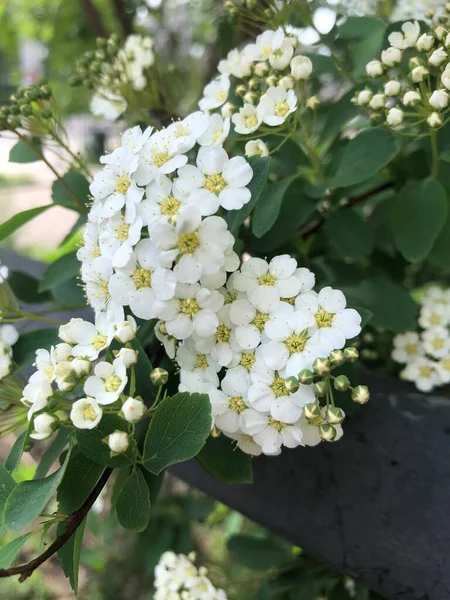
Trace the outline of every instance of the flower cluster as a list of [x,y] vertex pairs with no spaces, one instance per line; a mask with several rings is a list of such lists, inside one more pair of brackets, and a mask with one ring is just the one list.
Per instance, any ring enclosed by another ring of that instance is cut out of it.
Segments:
[[[299,99],[303,100],[304,82],[311,76],[312,64],[309,58],[299,55],[294,56],[298,38],[284,34],[283,30],[265,31],[257,37],[255,43],[248,44],[242,50],[234,49],[229,52],[226,59],[220,61],[218,68],[220,75],[205,86],[199,105],[201,110],[216,113],[217,122],[224,122],[228,128],[230,118],[237,133],[250,136],[263,126],[278,127],[284,124],[290,115],[297,111]],[[268,148],[260,139],[246,148],[247,155],[256,154],[268,155]],[[311,109],[315,107],[315,103],[310,104]]]
[[[450,43],[450,30],[438,24],[423,32],[419,22],[404,22],[400,31],[394,31],[389,36],[390,47],[382,51],[380,60],[372,60],[366,66],[367,76],[383,83],[378,89],[374,83],[355,94],[354,102],[371,110],[371,116],[376,120],[383,120],[390,128],[400,128],[407,124],[412,126],[426,124],[427,128],[437,128],[445,124],[450,98],[450,60],[448,54]],[[406,63],[409,69],[403,68]]]
[[155,586],[156,592],[153,600],[227,600],[227,596],[224,590],[215,588],[207,576],[208,572],[205,567],[201,567],[197,568],[194,564],[195,558],[195,554],[191,552],[188,556],[181,554],[178,555],[172,552],[168,551],[161,556],[160,560],[155,569]]
[[405,365],[400,375],[403,379],[413,382],[419,391],[428,392],[434,388],[450,383],[450,289],[444,289],[432,285],[427,291],[421,301],[421,307],[418,322],[418,331],[402,333],[396,336],[393,343],[392,357],[395,362]]
[[[19,337],[19,333],[13,325],[7,324],[1,324],[2,319],[1,310],[0,313],[0,380],[1,380],[11,373],[13,365],[12,354],[12,347],[17,341]],[[0,264],[0,287],[7,278],[9,274],[8,266]]]
[[[72,84],[76,86],[82,85],[95,91],[91,101],[91,111],[96,116],[100,116],[108,120],[116,120],[127,108],[129,103],[136,101],[136,92],[145,94],[149,93],[148,86],[151,75],[149,71],[155,61],[152,38],[134,34],[128,36],[121,47],[118,38],[113,35],[108,40],[98,37],[96,50],[87,53],[78,63],[76,73],[72,78]],[[142,107],[147,102],[138,102]]]

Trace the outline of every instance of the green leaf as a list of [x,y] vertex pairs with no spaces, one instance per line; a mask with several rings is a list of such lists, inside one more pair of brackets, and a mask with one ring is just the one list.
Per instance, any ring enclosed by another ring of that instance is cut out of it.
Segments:
[[372,252],[374,245],[374,235],[372,230],[367,223],[358,213],[351,209],[344,208],[336,211],[326,220],[325,231],[329,241],[338,254],[346,258],[355,259],[360,259],[366,257]]
[[63,478],[71,454],[70,449],[62,466],[48,477],[21,482],[13,489],[8,498],[5,506],[4,515],[4,522],[7,527],[15,531],[19,531],[28,527],[39,515],[44,509],[52,497]]
[[396,245],[403,256],[410,262],[418,262],[426,258],[432,249],[434,244],[446,221],[448,210],[445,190],[439,182],[432,180],[426,180],[421,182],[409,182],[405,186],[391,202],[390,221]]
[[72,279],[76,279],[79,275],[81,263],[77,260],[76,252],[71,252],[71,253],[64,255],[49,265],[44,274],[39,288],[41,292],[53,289],[65,282]]
[[86,306],[86,300],[81,279],[76,277],[73,277],[52,289],[51,292],[55,300],[67,305],[79,305]]
[[268,183],[261,194],[258,202],[255,207],[252,218],[252,231],[255,236],[259,238],[269,231],[279,215],[284,197],[287,190],[293,181],[294,177],[290,177],[274,183]]
[[[86,525],[86,518],[83,521],[74,533],[64,545],[58,551],[58,557],[62,568],[65,575],[69,580],[71,587],[76,595],[78,592],[78,577],[83,538]],[[62,535],[66,527],[66,523],[60,523],[58,526],[58,535]]]
[[[52,184],[52,198],[54,203],[73,209],[80,211],[86,205],[89,198],[89,183],[85,177],[78,172],[74,171],[69,171],[61,178],[73,194],[70,194],[69,192],[62,182],[58,179]],[[79,203],[75,202],[74,197],[78,199]]]
[[40,479],[46,476],[51,467],[63,451],[68,442],[70,431],[69,429],[60,429],[57,435],[53,440],[51,444],[43,455],[37,467],[34,477],[34,479]]
[[22,433],[15,441],[8,457],[5,463],[5,467],[9,472],[13,472],[17,470],[20,464],[21,458],[23,454],[25,446],[28,440],[31,429],[32,422],[30,420],[27,430]]
[[19,553],[21,549],[30,536],[35,532],[31,531],[13,540],[4,546],[0,548],[0,568],[3,569],[9,568]]
[[357,41],[351,49],[351,54],[353,58],[353,72],[356,77],[365,77],[366,73],[365,69],[368,62],[380,54],[382,47],[386,29],[386,26],[384,22],[378,20],[374,20],[371,30],[364,35],[361,40]]
[[206,470],[217,479],[226,483],[246,484],[253,482],[252,462],[251,457],[240,450],[232,440],[224,435],[215,438],[210,436],[197,457],[199,461]]
[[131,473],[128,479],[124,484],[121,492],[117,500],[116,509],[119,522],[126,529],[140,532],[146,529],[149,521],[151,504],[150,501],[149,489],[145,479],[141,471],[136,468]]
[[93,489],[104,470],[103,466],[93,462],[81,452],[72,456],[67,466],[66,471],[57,492],[58,507],[58,511],[65,514],[70,514],[81,507]]
[[229,211],[226,218],[229,228],[232,233],[236,233],[241,224],[245,221],[252,211],[258,200],[267,182],[269,176],[271,159],[268,157],[263,158],[263,157],[254,156],[247,159],[253,170],[253,177],[248,187],[251,192],[251,200],[241,209],[233,211]]
[[360,314],[361,318],[361,328],[363,329],[373,318],[373,312],[365,308],[358,306],[348,306],[348,308],[352,308],[354,309]]
[[131,343],[133,347],[138,353],[138,361],[135,366],[136,382],[136,393],[147,400],[156,394],[157,388],[152,383],[150,379],[150,374],[153,369],[152,365],[147,354],[140,341],[136,337]]
[[10,474],[6,467],[0,462],[0,532],[3,527],[3,519],[2,517],[5,505],[10,494],[17,484]]
[[48,205],[32,208],[21,212],[13,216],[8,220],[0,224],[0,242],[5,239],[24,225],[39,215],[53,206],[52,204],[48,204]]
[[8,277],[8,283],[17,298],[22,301],[28,303],[41,303],[51,301],[51,295],[48,293],[41,293],[39,290],[39,280],[28,274],[21,271],[11,271]]
[[76,437],[81,450],[87,457],[99,465],[113,467],[122,467],[133,463],[136,451],[135,445],[131,443],[126,453],[119,454],[115,456],[110,456],[110,448],[103,440],[116,430],[129,432],[130,428],[128,423],[117,415],[105,414],[96,428],[91,430],[86,430],[78,429],[76,432]]
[[[9,161],[15,163],[28,163],[37,161],[42,160],[33,149],[25,141],[20,140],[11,148],[9,156]],[[39,152],[41,152],[42,148],[40,140],[36,137],[32,137],[29,141],[32,146]]]
[[374,128],[365,130],[347,144],[339,154],[338,159],[337,169],[330,182],[330,188],[336,188],[345,187],[359,183],[373,176],[382,168],[389,163],[396,154],[398,150],[397,144],[393,135],[389,132],[380,128]]
[[166,472],[163,469],[157,476],[143,468],[142,473],[145,479],[149,489],[151,502],[153,506],[156,502],[160,492]]
[[428,260],[435,266],[446,271],[450,271],[450,199],[447,199],[447,217],[428,257]]
[[13,354],[15,362],[20,366],[23,366],[31,364],[35,361],[36,356],[35,355],[37,349],[49,347],[59,342],[58,332],[58,328],[47,328],[24,333],[20,335],[19,339],[13,348]]
[[326,113],[325,122],[323,128],[322,138],[326,140],[332,140],[338,135],[344,125],[351,120],[361,112],[360,107],[351,102],[357,88],[354,88],[350,90],[335,103],[326,106]]
[[352,39],[360,39],[364,38],[372,32],[376,28],[384,28],[385,26],[384,22],[371,16],[363,16],[359,17],[355,16],[351,16],[346,18],[344,22],[338,28],[338,37],[341,39],[351,40]]
[[154,474],[158,474],[169,465],[185,461],[197,455],[203,446],[211,431],[211,406],[209,398],[206,394],[177,393],[173,397],[169,397],[163,400],[156,410],[152,419],[145,438],[143,453],[143,466]]
[[239,562],[242,565],[253,570],[259,570],[263,571],[268,570],[290,561],[291,557],[287,551],[278,543],[271,539],[258,538],[247,535],[235,535],[230,538],[227,543],[227,549]]

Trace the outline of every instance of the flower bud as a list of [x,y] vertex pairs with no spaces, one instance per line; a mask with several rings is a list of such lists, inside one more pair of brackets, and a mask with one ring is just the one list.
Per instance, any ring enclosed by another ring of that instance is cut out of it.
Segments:
[[401,89],[401,83],[395,80],[391,80],[386,83],[384,87],[384,91],[387,97],[388,96],[396,96],[400,93]]
[[285,381],[285,388],[291,393],[295,393],[299,388],[299,383],[298,379],[292,376],[288,377]]
[[80,378],[85,377],[91,373],[92,367],[92,363],[87,359],[80,357],[75,357],[71,364],[72,365],[73,373],[76,378]]
[[306,107],[310,110],[314,111],[320,104],[320,100],[318,96],[312,96],[306,100]]
[[425,52],[430,51],[434,43],[434,39],[432,35],[427,34],[423,33],[419,38],[416,43],[416,45],[417,49],[421,52]]
[[121,453],[125,452],[128,448],[129,444],[129,440],[127,432],[117,430],[110,434],[107,439],[107,443],[112,453]]
[[444,63],[447,59],[447,54],[443,48],[441,47],[440,47],[434,51],[431,55],[428,60],[429,64],[430,64],[435,67],[438,67]]
[[405,94],[402,101],[405,106],[413,106],[417,104],[417,103],[421,101],[421,96],[418,92],[414,91],[409,91],[405,93]]
[[64,379],[60,379],[58,378],[57,377],[56,382],[58,389],[62,392],[69,392],[73,390],[76,386],[77,383],[75,378],[73,377],[68,377]]
[[31,439],[42,440],[50,436],[53,432],[55,428],[56,423],[56,419],[52,416],[46,413],[43,413],[35,416],[33,424],[34,430],[30,435]]
[[321,417],[321,412],[320,405],[316,402],[311,402],[313,403],[309,403],[304,406],[303,411],[304,415],[307,420],[312,421],[317,419]]
[[437,110],[441,110],[447,106],[449,102],[449,97],[448,93],[444,90],[435,90],[431,95],[429,99],[429,104]]
[[367,386],[360,385],[355,387],[352,391],[352,396],[351,394],[352,399],[355,403],[362,404],[363,404],[367,403],[370,397],[370,394],[368,389]]
[[444,44],[446,48],[449,48],[450,46],[450,33],[448,34],[447,35],[445,40],[445,44]]
[[143,416],[145,411],[145,407],[144,403],[140,400],[130,397],[125,401],[122,407],[122,412],[125,419],[129,422],[136,422],[140,420]]
[[374,78],[378,77],[382,75],[384,70],[383,68],[383,64],[379,61],[378,60],[374,60],[369,62],[366,66],[366,72],[369,77]]
[[55,363],[60,363],[68,360],[72,353],[72,345],[65,343],[58,343],[53,349],[52,353],[52,357]]
[[138,353],[136,350],[129,348],[121,348],[119,352],[117,353],[117,357],[121,358],[127,369],[134,365],[138,362]]
[[328,424],[323,424],[319,425],[319,433],[322,440],[331,442],[332,440],[333,442],[336,437],[336,433],[337,434],[335,427],[333,425],[326,423]]
[[317,358],[314,362],[313,364],[313,368],[316,373],[321,375],[324,374],[328,373],[330,370],[330,361],[326,358]]
[[389,67],[392,67],[400,62],[402,57],[402,53],[400,49],[392,47],[390,47],[381,52],[381,60],[383,64]]
[[328,387],[326,382],[324,381],[319,381],[315,383],[313,387],[315,395],[319,397],[323,397],[326,395]]
[[269,149],[267,145],[260,139],[255,140],[251,140],[245,144],[245,155],[248,157],[252,156],[256,156],[267,157],[269,154]]
[[137,324],[135,320],[132,316],[128,316],[126,321],[121,322],[115,326],[115,334],[114,336],[116,340],[123,344],[125,344],[131,341],[136,337],[137,329]]
[[345,362],[345,358],[344,354],[342,350],[333,350],[330,354],[329,358],[330,362],[333,366],[337,366],[341,365]]
[[392,127],[394,128],[399,126],[403,122],[404,116],[402,109],[396,108],[395,107],[390,109],[387,115],[386,120],[387,124]]
[[442,125],[442,120],[440,116],[437,112],[432,112],[427,119],[427,122],[429,126],[433,128],[438,127]]
[[435,30],[434,29],[436,37],[438,40],[442,40],[445,35],[447,34],[447,32],[445,28],[441,26],[437,26]]
[[343,375],[338,375],[334,380],[334,386],[337,391],[341,391],[342,392],[347,390],[350,386],[350,381],[347,376]]
[[370,108],[374,110],[379,110],[384,108],[385,106],[386,98],[385,100],[385,95],[381,93],[378,93],[373,96],[369,103]]
[[265,77],[268,73],[269,71],[269,67],[267,63],[268,62],[258,62],[254,67],[254,72],[256,76],[261,78]]
[[311,60],[307,56],[298,55],[293,58],[290,63],[291,73],[294,79],[299,80],[305,80],[309,78],[312,72],[313,68]]
[[335,406],[328,406],[326,412],[326,418],[328,423],[333,424],[339,424],[345,419],[345,415],[344,411],[340,408]]
[[247,92],[247,88],[245,85],[241,84],[237,86],[236,85],[235,92],[238,97],[239,97],[243,98],[244,96]]
[[281,86],[285,89],[288,90],[293,88],[295,84],[294,79],[290,76],[285,76],[280,79],[279,84]]
[[366,106],[370,101],[373,95],[371,91],[369,90],[361,90],[357,95],[357,96],[356,100],[358,105],[362,106]]
[[259,90],[260,86],[260,81],[256,78],[251,78],[248,84],[250,91],[254,91]]
[[314,377],[314,373],[307,369],[303,369],[298,375],[298,379],[301,384],[306,385],[311,384],[313,381]]
[[166,384],[168,380],[168,373],[165,369],[159,368],[154,368],[150,375],[150,379],[153,384],[157,386],[162,386]]
[[267,77],[265,81],[268,87],[272,87],[276,86],[278,82],[278,78],[274,75],[271,75]]
[[253,92],[247,92],[244,96],[243,98],[244,102],[252,105],[256,105],[259,101],[259,97],[257,93]]
[[420,65],[412,69],[411,74],[411,79],[416,83],[423,81],[424,77],[428,74],[428,70],[424,67]]
[[346,359],[350,362],[354,362],[359,358],[359,354],[357,349],[353,347],[348,347],[344,349],[344,355]]

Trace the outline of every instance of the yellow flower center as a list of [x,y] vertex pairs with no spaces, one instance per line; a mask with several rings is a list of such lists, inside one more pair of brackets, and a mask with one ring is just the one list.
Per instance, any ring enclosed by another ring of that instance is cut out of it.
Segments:
[[219,130],[215,132],[212,137],[213,137],[213,140],[216,141],[223,135],[223,130]]
[[240,363],[243,368],[250,372],[254,365],[256,361],[256,357],[255,357],[254,353],[242,353]]
[[440,364],[444,369],[450,371],[450,358],[446,358],[441,361]]
[[437,313],[432,313],[430,316],[430,323],[433,325],[440,325],[442,320],[440,315]]
[[191,317],[197,313],[200,309],[200,306],[195,298],[189,298],[185,299],[180,299],[180,312],[187,315]]
[[417,344],[413,343],[412,343],[405,345],[405,352],[412,355],[416,354],[418,349]]
[[246,406],[245,402],[242,397],[236,396],[232,397],[230,397],[229,402],[229,408],[234,411],[240,414],[241,413],[245,410]]
[[152,273],[148,270],[141,267],[137,267],[133,273],[131,278],[137,289],[141,289],[147,287],[151,287],[152,277]]
[[256,115],[253,114],[245,118],[245,123],[248,128],[256,127],[258,123],[258,119]]
[[419,368],[419,374],[421,377],[428,378],[432,376],[433,370],[431,367],[425,366],[423,366]]
[[237,292],[233,291],[227,291],[224,302],[224,304],[230,304],[236,300],[237,298]]
[[280,397],[288,395],[289,393],[285,385],[285,381],[282,377],[277,377],[277,379],[276,377],[270,386],[269,386],[273,392],[276,397]]
[[105,388],[107,392],[116,392],[119,388],[121,384],[121,380],[118,376],[114,374],[109,377],[105,380]]
[[99,351],[100,350],[105,347],[105,346],[107,342],[107,337],[106,335],[98,334],[92,339],[91,344],[95,350]]
[[97,417],[97,414],[94,408],[89,404],[88,404],[84,406],[83,411],[83,416],[85,420],[91,421],[95,421]]
[[187,136],[191,133],[190,132],[189,127],[180,123],[175,128],[175,135],[177,138]]
[[169,161],[170,157],[168,152],[166,151],[162,151],[164,152],[159,152],[154,154],[153,157],[153,164],[157,167],[159,168]]
[[289,107],[287,103],[285,102],[281,102],[283,103],[276,104],[274,110],[275,115],[281,117],[285,117],[286,115],[289,111]]
[[208,176],[207,176],[204,183],[204,187],[209,191],[217,195],[226,187],[226,182],[221,174],[213,174]]
[[263,331],[265,326],[265,325],[269,319],[269,314],[265,313],[257,312],[254,318],[251,322],[259,331]]
[[126,193],[131,185],[130,181],[126,175],[122,175],[117,178],[116,183],[115,189],[117,193],[123,194],[127,194]]
[[120,241],[124,241],[128,239],[129,232],[130,228],[130,225],[126,223],[122,223],[116,230],[115,235],[116,239]]
[[260,51],[260,55],[261,59],[267,59],[272,53],[272,47],[271,45],[267,45],[263,47],[262,47]]
[[196,360],[194,366],[194,368],[198,368],[204,370],[208,368],[208,362],[206,356],[203,354],[197,354],[196,356]]
[[96,258],[101,256],[101,250],[99,246],[97,246],[93,249],[92,254],[92,255],[95,259]]
[[331,327],[335,314],[326,311],[322,308],[318,308],[320,309],[316,312],[315,317],[316,323],[319,328],[327,327]]
[[223,90],[221,90],[216,93],[216,101],[224,103],[227,98],[227,92]]
[[303,351],[307,342],[309,338],[306,329],[300,333],[294,333],[285,340],[284,343],[288,350],[290,354],[294,354],[299,353]]
[[283,430],[286,426],[287,424],[280,421],[275,420],[273,417],[269,417],[268,420],[269,425],[276,429],[279,432]]
[[216,337],[217,341],[221,343],[225,343],[229,342],[231,331],[226,325],[222,324],[220,324],[217,329],[216,333]]
[[443,348],[445,343],[443,339],[441,338],[434,338],[432,341],[432,345],[434,349],[438,350]]
[[181,203],[180,201],[172,197],[168,196],[168,197],[164,198],[160,205],[160,210],[163,215],[171,217],[177,215],[180,207]]
[[280,301],[285,302],[293,306],[295,305],[295,301],[296,297],[293,297],[289,298],[280,298]]
[[189,233],[185,233],[181,235],[178,239],[177,245],[178,249],[181,254],[192,254],[198,249],[200,245],[200,241],[199,236],[196,232],[191,232]]
[[276,278],[268,272],[258,277],[257,281],[258,281],[259,285],[270,286],[274,286],[276,283]]

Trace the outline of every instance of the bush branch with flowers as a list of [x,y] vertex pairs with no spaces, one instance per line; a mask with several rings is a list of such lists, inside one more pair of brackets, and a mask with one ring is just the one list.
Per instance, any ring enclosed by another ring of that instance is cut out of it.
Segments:
[[[0,548],[1,577],[18,574],[23,580],[74,536],[81,544],[84,518],[114,471],[125,472],[124,484],[113,507],[122,526],[140,532],[148,525],[151,503],[149,484],[171,465],[196,457],[213,476],[230,483],[251,483],[251,456],[282,456],[288,449],[340,440],[344,433],[346,413],[370,400],[363,373],[353,365],[358,359],[415,383],[423,392],[450,381],[449,291],[444,286],[450,265],[447,177],[443,164],[448,160],[449,6],[428,23],[410,22],[380,29],[377,59],[365,49],[366,74],[360,71],[358,17],[342,20],[306,52],[298,24],[312,25],[309,8],[300,2],[268,3],[264,9],[251,2],[227,2],[224,7],[235,26],[249,32],[247,42],[219,61],[217,74],[205,86],[197,107],[180,119],[180,98],[171,94],[171,77],[151,38],[136,35],[97,40],[97,48],[78,61],[72,83],[90,94],[92,113],[112,121],[120,117],[127,123],[119,145],[94,168],[71,149],[52,89],[46,82],[19,89],[0,110],[0,130],[18,138],[10,159],[17,162],[42,161],[53,172],[52,203],[17,214],[0,226],[2,241],[29,220],[59,204],[80,215],[73,234],[82,233],[82,244],[50,264],[40,280],[2,266],[0,346],[1,432],[21,431],[0,474],[2,525],[19,534],[41,518],[39,529],[55,540],[40,557],[23,566],[9,567],[29,533],[14,541],[16,552]],[[173,569],[184,568],[187,581],[179,597],[225,597],[188,558],[166,554],[156,574],[163,598]],[[80,488],[76,505],[67,513],[60,501],[73,481],[73,463],[81,453],[96,475]],[[17,483],[12,475],[34,442],[51,440],[34,479]],[[93,318],[73,317],[59,324],[51,314],[61,308],[73,313],[87,302]],[[46,329],[21,330],[24,321],[45,322]],[[61,506],[54,515],[44,512],[54,494]],[[61,173],[50,158],[55,147],[66,169]],[[74,581],[75,557],[65,570]],[[43,307],[31,312],[24,302]],[[48,474],[59,457],[60,467]]]

